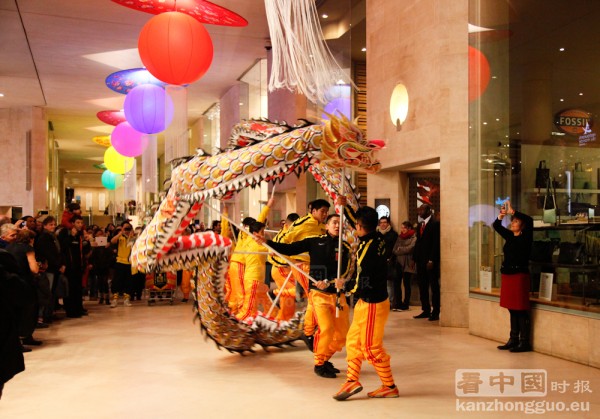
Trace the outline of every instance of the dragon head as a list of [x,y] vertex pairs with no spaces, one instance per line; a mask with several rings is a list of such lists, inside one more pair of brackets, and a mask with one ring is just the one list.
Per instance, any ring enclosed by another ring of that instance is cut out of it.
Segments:
[[329,119],[324,122],[323,137],[321,144],[322,154],[320,161],[328,165],[335,167],[347,167],[353,170],[369,173],[375,173],[379,171],[381,167],[380,163],[375,157],[375,152],[381,149],[385,146],[385,141],[381,140],[373,140],[369,141],[364,138],[362,132],[359,127],[342,114],[339,118],[333,115],[327,114]]

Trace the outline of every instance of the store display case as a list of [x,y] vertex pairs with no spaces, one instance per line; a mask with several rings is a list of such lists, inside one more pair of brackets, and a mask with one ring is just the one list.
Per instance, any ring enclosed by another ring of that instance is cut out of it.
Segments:
[[531,297],[539,302],[572,309],[591,310],[600,310],[600,287],[598,286],[600,270],[599,260],[600,256],[600,224],[583,222],[578,220],[571,220],[555,226],[535,227],[534,232],[534,242],[531,256],[530,267],[532,282]]

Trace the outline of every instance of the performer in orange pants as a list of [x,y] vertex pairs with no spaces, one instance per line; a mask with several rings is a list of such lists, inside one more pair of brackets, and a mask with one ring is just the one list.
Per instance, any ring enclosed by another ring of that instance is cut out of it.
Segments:
[[[337,290],[335,285],[338,267],[338,256],[342,254],[340,277],[344,278],[348,275],[350,268],[350,248],[347,242],[342,242],[342,252],[339,251],[339,235],[340,217],[336,214],[332,214],[327,217],[326,234],[314,237],[310,237],[290,244],[267,242],[274,250],[286,255],[296,255],[301,253],[308,252],[310,259],[310,276],[316,281],[310,283],[309,302],[310,314],[306,314],[305,321],[310,322],[312,330],[317,326],[312,344],[314,355],[314,372],[321,377],[334,379],[339,371],[328,361],[334,353],[342,349],[345,343],[345,337],[348,330],[349,312],[343,292],[339,297],[339,316],[336,318],[336,310]],[[306,339],[307,344],[310,348],[310,340]],[[345,287],[342,282],[340,290]]]
[[[306,238],[322,235],[324,232],[324,223],[328,215],[330,204],[326,200],[318,199],[309,203],[310,214],[298,219],[280,236],[276,242],[280,243],[289,244],[300,241]],[[272,272],[272,277],[278,287],[276,293],[281,292],[280,301],[280,305],[281,309],[278,316],[278,320],[288,320],[294,315],[295,309],[295,298],[296,296],[295,285],[297,279],[308,296],[308,280],[298,272],[292,272],[292,277],[288,282],[284,290],[280,290],[282,285],[290,271],[290,269],[286,261],[274,255],[269,257],[269,262],[273,265]],[[309,265],[309,256],[299,255],[292,259],[297,263],[304,264],[303,270],[308,273]]]
[[329,361],[332,356],[343,349],[346,342],[346,337],[349,327],[349,312],[344,293],[340,297],[339,305],[340,303],[339,316],[336,318],[336,294],[318,291],[319,290],[310,290],[315,316],[318,322],[318,328],[314,334],[314,361],[315,367],[325,365],[329,366]]
[[[399,397],[398,389],[395,385],[390,366],[390,357],[383,346],[383,340],[384,328],[390,311],[387,289],[387,271],[385,242],[382,235],[376,229],[378,222],[378,215],[374,208],[364,206],[355,213],[349,208],[345,208],[350,224],[354,226],[359,237],[359,245],[357,253],[357,281],[354,290],[356,304],[354,310],[353,321],[348,333],[346,341],[347,359],[348,363],[347,380],[333,397],[337,400],[343,400],[363,390],[359,380],[362,362],[365,359],[374,366],[376,372],[382,382],[382,386],[367,395],[372,398],[390,398]],[[338,198],[338,203],[342,205],[346,204],[345,198]],[[336,280],[336,286],[340,286],[340,280]]]
[[[264,311],[265,301],[269,299],[266,294],[266,285],[264,284],[265,270],[265,266],[267,255],[267,249],[263,246],[250,238],[245,247],[248,253],[243,255],[245,269],[243,281],[244,285],[244,294],[242,306],[236,316],[241,321],[245,321],[256,316],[258,309],[258,304],[262,302]],[[258,222],[254,222],[249,227],[249,231],[254,234],[264,237],[265,224]]]
[[296,298],[295,281],[291,275],[284,288],[283,285],[288,277],[291,273],[291,268],[288,266],[273,266],[271,275],[277,286],[274,292],[279,295],[279,303],[280,309],[276,318],[278,320],[289,320],[294,316],[295,310],[295,296]]
[[191,283],[193,272],[190,270],[183,270],[182,274],[181,289],[183,296],[182,298],[182,302],[187,302],[189,298],[191,290]]
[[[229,269],[226,280],[225,287],[225,301],[227,301],[232,314],[237,314],[243,304],[244,298],[245,254],[243,253],[248,251],[247,246],[254,241],[241,230],[238,235],[236,246],[232,251]],[[274,202],[272,197],[263,208],[257,220],[251,217],[247,217],[243,220],[242,225],[247,228],[256,221],[264,223]],[[229,225],[224,218],[222,226],[221,234],[226,237],[229,233]]]

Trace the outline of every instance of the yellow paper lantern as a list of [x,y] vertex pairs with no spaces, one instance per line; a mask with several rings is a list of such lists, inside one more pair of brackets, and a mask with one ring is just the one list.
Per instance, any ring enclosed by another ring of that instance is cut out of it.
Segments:
[[106,135],[102,136],[96,136],[92,138],[92,139],[95,143],[105,147],[110,147],[111,145],[111,139],[110,135]]
[[124,174],[130,171],[133,167],[135,159],[130,157],[126,157],[121,155],[111,146],[105,151],[104,158],[104,162],[108,170],[114,173],[120,174]]

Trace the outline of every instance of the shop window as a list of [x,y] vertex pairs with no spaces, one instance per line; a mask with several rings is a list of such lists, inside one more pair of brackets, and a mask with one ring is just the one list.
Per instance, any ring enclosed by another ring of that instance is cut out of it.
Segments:
[[[492,224],[499,211],[499,203],[509,197],[514,208],[534,217],[534,250],[530,264],[532,279],[531,298],[538,303],[589,313],[600,312],[600,141],[597,122],[600,112],[600,60],[597,54],[597,23],[600,19],[600,3],[583,0],[556,2],[550,8],[545,0],[497,2],[470,0],[469,37],[470,238],[470,288],[473,293],[499,295],[503,240],[493,231]],[[556,222],[549,218],[544,221],[544,200],[547,209],[556,207]]]

